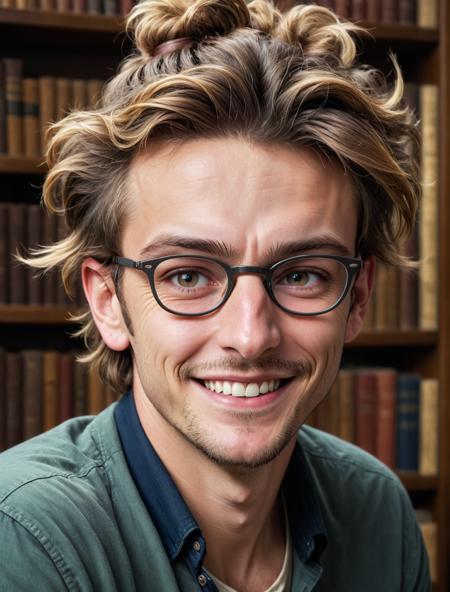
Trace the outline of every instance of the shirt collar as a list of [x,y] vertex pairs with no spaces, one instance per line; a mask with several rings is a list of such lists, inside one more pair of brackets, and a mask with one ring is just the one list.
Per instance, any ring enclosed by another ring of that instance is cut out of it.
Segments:
[[[179,492],[174,482],[145,434],[139,419],[132,394],[128,392],[119,402],[115,409],[115,420],[127,463],[136,486],[154,522],[170,560],[174,561],[183,549],[189,548],[188,541],[201,535],[199,527]],[[299,443],[297,442],[282,485],[293,543],[296,552],[302,562],[306,562],[312,559],[318,560],[326,545],[327,536],[313,482]]]

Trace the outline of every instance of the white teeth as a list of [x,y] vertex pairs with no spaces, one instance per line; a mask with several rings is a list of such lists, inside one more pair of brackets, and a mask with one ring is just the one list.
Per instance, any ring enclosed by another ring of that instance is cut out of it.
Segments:
[[250,398],[259,396],[278,389],[281,383],[281,380],[272,380],[270,381],[265,381],[261,383],[244,383],[238,382],[204,381],[205,387],[212,391],[226,395],[230,395],[236,397],[245,397]]

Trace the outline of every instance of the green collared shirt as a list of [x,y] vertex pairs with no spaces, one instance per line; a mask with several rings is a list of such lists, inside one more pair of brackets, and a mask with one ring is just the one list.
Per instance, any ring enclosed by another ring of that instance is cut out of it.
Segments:
[[[193,592],[203,589],[184,563],[170,560],[155,526],[130,474],[116,428],[113,405],[96,417],[73,419],[52,430],[0,455],[0,590],[7,592],[32,591],[133,592]],[[313,556],[305,562],[294,552],[292,592],[324,591],[335,592],[428,592],[431,588],[425,551],[409,498],[398,479],[379,462],[355,447],[311,428],[305,427],[299,433],[298,442],[312,477],[310,486],[319,502],[328,537],[328,544],[319,562]]]

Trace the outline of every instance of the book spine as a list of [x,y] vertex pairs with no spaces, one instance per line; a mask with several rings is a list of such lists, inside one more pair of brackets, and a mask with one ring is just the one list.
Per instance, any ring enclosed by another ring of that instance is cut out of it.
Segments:
[[9,251],[8,240],[9,215],[8,208],[9,207],[7,203],[0,203],[0,304],[6,304],[8,301],[8,295],[7,284],[8,280],[7,276],[8,272],[8,255]]
[[43,355],[41,351],[37,350],[24,350],[21,352],[23,363],[24,380],[23,397],[23,439],[26,440],[39,434],[42,430],[42,391],[43,369]]
[[[43,301],[45,305],[57,305],[57,284],[58,280],[57,276],[57,272],[53,270],[46,274],[43,284]],[[43,239],[44,245],[51,245],[56,241],[57,235],[57,225],[56,216],[47,212],[47,211],[42,210],[42,217]]]
[[381,22],[388,24],[392,24],[398,22],[398,0],[380,0],[380,14]]
[[419,27],[430,28],[436,28],[438,23],[438,7],[437,0],[417,0],[417,23]]
[[342,369],[339,373],[338,382],[339,380],[339,402],[340,406],[339,421],[339,433],[340,437],[350,442],[355,442],[355,402],[354,379],[354,373],[350,370]]
[[16,304],[23,304],[27,303],[27,294],[26,287],[27,281],[26,270],[24,266],[14,259],[17,252],[23,253],[26,242],[25,238],[26,226],[26,204],[12,203],[8,205],[9,215],[9,275],[9,302]]
[[399,374],[397,384],[397,455],[396,464],[398,470],[413,471],[418,471],[419,418],[420,390],[420,377],[410,374]]
[[66,116],[70,110],[73,102],[72,91],[72,84],[70,79],[66,78],[56,78],[56,116],[58,120],[59,120]]
[[352,20],[364,20],[366,17],[366,4],[365,0],[352,0],[351,7],[351,16]]
[[39,94],[38,81],[35,79],[25,78],[23,81],[23,116],[24,138],[24,152],[27,157],[39,157],[41,154],[41,143],[39,127]]
[[101,98],[103,89],[104,81],[96,79],[92,79],[87,81],[87,102],[88,106],[92,108],[96,107]]
[[22,439],[22,408],[23,400],[22,377],[23,377],[21,356],[17,353],[7,352],[5,357],[6,387],[6,447],[9,448],[19,443]]
[[73,389],[74,377],[73,368],[74,360],[73,355],[69,353],[62,353],[59,358],[60,394],[60,414],[59,421],[66,421],[74,415],[74,403],[73,399],[74,395],[74,387]]
[[46,431],[56,426],[59,422],[60,413],[59,402],[59,354],[54,351],[45,351],[43,354],[43,384],[42,429]]
[[376,425],[375,421],[376,407],[376,388],[374,371],[370,369],[365,370],[361,369],[355,373],[355,391],[356,413],[356,444],[367,451],[372,454],[376,454]]
[[437,231],[438,209],[438,124],[438,112],[439,106],[437,85],[425,84],[420,87],[420,96],[422,131],[421,165],[422,185],[422,198],[419,222],[420,250],[421,263],[419,281],[420,292],[419,297],[419,320],[420,328],[426,330],[435,330],[438,326],[438,235]]
[[80,110],[84,109],[88,106],[87,103],[87,89],[86,80],[74,79],[73,78],[72,83],[73,109]]
[[8,58],[4,58],[3,61],[5,77],[6,119],[7,153],[12,156],[23,155],[23,136],[22,113],[22,61],[18,59]]
[[371,22],[379,22],[381,14],[380,11],[380,0],[366,0],[366,18]]
[[0,154],[7,154],[7,143],[6,120],[6,82],[5,78],[4,65],[2,60],[0,60]]
[[56,85],[55,78],[50,76],[39,77],[39,105],[40,125],[41,147],[41,153],[45,155],[47,144],[47,131],[50,124],[56,121]]
[[[37,248],[42,242],[42,226],[41,222],[42,214],[42,210],[40,206],[36,204],[27,205],[27,250],[30,251]],[[28,281],[28,303],[32,305],[40,305],[43,303],[42,282],[41,277],[37,274],[35,269],[27,268],[26,273]]]
[[399,20],[400,24],[413,25],[416,23],[416,4],[415,0],[399,0]]
[[420,445],[419,448],[419,474],[426,475],[438,475],[438,435],[439,431],[438,422],[439,413],[438,390],[438,381],[434,379],[423,379],[421,382],[420,401],[419,424]]
[[376,426],[375,430],[376,442],[376,456],[385,464],[394,470],[396,463],[396,402],[397,372],[393,369],[380,369],[375,373],[376,391]]
[[104,392],[104,386],[100,379],[97,371],[90,368],[88,374],[88,413],[91,415],[95,415],[104,409],[105,405]]
[[335,0],[334,7],[334,9],[336,13],[339,17],[344,18],[346,19],[351,18],[351,0]]

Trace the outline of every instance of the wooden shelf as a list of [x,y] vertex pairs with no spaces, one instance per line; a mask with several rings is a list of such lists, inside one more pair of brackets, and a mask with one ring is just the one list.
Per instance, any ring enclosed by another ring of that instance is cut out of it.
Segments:
[[23,174],[42,174],[46,172],[46,166],[43,158],[33,158],[22,156],[13,157],[5,155],[0,155],[0,173]]
[[387,24],[383,23],[375,23],[364,21],[359,23],[363,28],[367,29],[376,40],[380,40],[391,41],[397,43],[402,43],[407,42],[423,44],[434,45],[439,42],[439,33],[437,29],[422,28],[414,25]]
[[69,317],[77,313],[77,309],[65,307],[52,307],[24,305],[0,305],[0,323],[5,324],[62,324],[71,324],[75,322]]
[[415,347],[419,346],[426,347],[432,347],[438,344],[438,331],[422,331],[418,330],[404,331],[382,331],[368,330],[362,332],[353,342],[346,344],[345,348],[376,347]]
[[123,21],[122,17],[82,14],[53,12],[37,10],[19,10],[6,8],[0,8],[0,25],[12,25],[21,27],[35,27],[84,31],[93,31],[101,33],[109,33],[116,34],[121,32],[123,28]]

